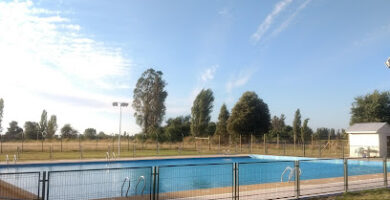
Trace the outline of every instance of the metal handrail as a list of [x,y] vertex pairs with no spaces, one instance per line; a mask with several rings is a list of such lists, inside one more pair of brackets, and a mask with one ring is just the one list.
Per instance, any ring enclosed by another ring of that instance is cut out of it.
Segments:
[[110,157],[109,152],[106,152],[106,160],[109,161],[110,159]]
[[129,189],[130,189],[131,183],[130,178],[128,177],[126,177],[123,182],[121,188],[121,198],[123,195],[123,188],[126,182],[127,180],[128,182],[128,186],[125,196],[127,197]]
[[[290,172],[288,177],[288,181],[289,183],[291,179],[295,172],[295,166],[294,169],[292,167],[288,166],[287,166],[281,175],[281,182],[283,182],[283,177],[285,173],[289,170],[290,170]],[[299,169],[299,175],[301,175],[301,172],[302,174],[300,167]]]
[[144,176],[140,176],[138,179],[138,181],[135,188],[135,195],[137,195],[137,189],[140,182],[143,181],[144,185],[142,189],[141,195],[143,195],[146,185],[145,177]]
[[113,151],[112,153],[112,158],[115,159],[116,159],[116,155]]

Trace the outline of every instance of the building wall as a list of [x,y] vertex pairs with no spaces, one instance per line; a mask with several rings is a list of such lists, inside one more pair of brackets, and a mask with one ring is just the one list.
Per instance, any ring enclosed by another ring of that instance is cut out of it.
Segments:
[[[376,156],[380,156],[380,152],[379,135],[375,133],[367,134],[351,134],[350,132],[349,136],[350,148],[350,157],[362,157],[369,156],[371,157]],[[383,141],[383,138],[380,139]]]
[[390,136],[390,132],[383,132],[385,133],[380,133],[380,157],[387,156],[387,136]]

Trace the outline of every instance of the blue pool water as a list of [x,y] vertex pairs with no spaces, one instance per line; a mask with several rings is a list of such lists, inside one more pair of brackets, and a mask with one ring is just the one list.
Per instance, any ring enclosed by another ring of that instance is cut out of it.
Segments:
[[[49,171],[49,185],[50,191],[48,196],[52,199],[59,199],[66,196],[66,199],[78,199],[101,198],[120,196],[122,183],[125,177],[129,178],[131,183],[129,195],[141,194],[144,183],[145,185],[144,194],[150,194],[151,190],[152,174],[152,166],[159,166],[158,187],[160,193],[223,187],[232,187],[233,183],[233,163],[238,163],[239,185],[245,185],[267,183],[284,181],[288,180],[289,170],[281,177],[282,173],[289,167],[294,168],[294,160],[300,160],[301,180],[305,180],[322,178],[343,177],[343,160],[339,159],[321,160],[310,158],[252,155],[254,156],[236,157],[174,159],[147,160],[104,162],[67,163],[39,164],[32,164],[10,165],[8,166],[0,165],[0,173],[4,173],[44,171]],[[383,173],[383,163],[379,161],[368,161],[348,160],[348,166],[349,176],[356,175]],[[16,185],[15,180],[7,179],[7,181]],[[141,176],[145,178],[136,186]],[[33,192],[34,188],[24,188]],[[63,172],[68,170],[73,170],[70,172]]]

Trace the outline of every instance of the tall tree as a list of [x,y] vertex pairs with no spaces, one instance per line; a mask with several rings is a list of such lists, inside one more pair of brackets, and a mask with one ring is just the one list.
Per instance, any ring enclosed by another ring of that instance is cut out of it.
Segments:
[[191,111],[192,116],[191,119],[191,133],[195,136],[206,135],[206,130],[209,124],[210,120],[210,115],[212,111],[214,98],[213,93],[211,89],[207,89],[207,90],[202,89],[195,99],[192,106]]
[[380,92],[376,89],[375,91],[364,96],[360,96],[356,97],[354,102],[352,103],[350,124],[358,123],[363,122],[385,122],[390,123],[390,91]]
[[216,123],[214,122],[209,122],[208,127],[207,125],[206,132],[207,136],[213,136],[216,130]]
[[24,125],[24,132],[26,139],[36,140],[38,137],[41,138],[39,131],[39,124],[36,122],[26,121]]
[[190,134],[190,116],[180,116],[175,118],[170,118],[165,122],[167,123],[164,129],[166,136],[167,137],[169,141],[182,141],[182,139]]
[[297,137],[300,132],[301,128],[301,116],[300,111],[298,108],[295,113],[294,119],[293,122],[293,134],[294,148],[295,150],[296,140],[297,142]]
[[156,71],[153,69],[147,69],[138,80],[136,86],[134,90],[133,101],[132,105],[136,112],[134,114],[136,121],[142,128],[144,133],[151,134],[159,127],[162,121],[165,114],[166,108],[164,104],[166,98],[168,94],[165,90],[166,82],[162,78],[163,73],[160,71]]
[[15,121],[11,121],[9,124],[9,129],[8,127],[7,131],[4,136],[6,140],[14,140],[21,139],[22,137],[23,129],[19,127],[17,122]]
[[47,131],[47,138],[53,138],[58,128],[57,121],[57,119],[56,115],[51,115],[49,122],[48,120]]
[[85,129],[84,133],[84,137],[86,137],[88,139],[95,139],[97,137],[97,133],[96,129],[92,128],[88,128],[86,129]]
[[310,118],[306,118],[303,123],[302,127],[301,128],[301,140],[303,145],[305,143],[305,139],[307,139],[308,138],[310,133],[308,125],[309,119]]
[[255,92],[245,92],[240,98],[238,102],[235,105],[232,110],[231,115],[228,120],[227,125],[228,131],[235,135],[243,134],[246,135],[260,133],[260,134],[268,132],[270,127],[270,115],[269,111],[268,106],[263,100],[259,98]]
[[40,129],[40,133],[41,135],[46,134],[47,134],[47,128],[48,124],[47,119],[47,114],[46,110],[43,110],[41,115],[41,119],[39,125]]
[[274,116],[271,121],[271,127],[270,136],[272,137],[276,137],[278,135],[284,138],[288,137],[284,131],[286,126],[285,121],[286,118],[284,114],[280,114],[282,115],[280,117]]
[[227,121],[229,118],[230,114],[225,104],[223,104],[220,109],[220,114],[219,112],[218,121],[216,127],[215,135],[221,136],[222,139],[225,143],[229,137],[228,134],[227,125]]
[[0,140],[1,138],[1,134],[3,129],[2,126],[3,112],[4,106],[4,102],[2,98],[0,98]]
[[61,133],[63,138],[71,139],[75,139],[77,137],[78,131],[73,128],[70,124],[65,124],[61,129]]

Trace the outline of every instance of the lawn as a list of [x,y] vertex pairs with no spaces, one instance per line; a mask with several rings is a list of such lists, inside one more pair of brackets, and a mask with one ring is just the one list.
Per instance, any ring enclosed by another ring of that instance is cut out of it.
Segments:
[[[322,145],[308,145],[304,148],[298,144],[295,150],[293,144],[282,144],[278,145],[273,143],[265,145],[260,141],[255,142],[251,145],[247,143],[240,145],[239,143],[230,145],[221,145],[214,143],[187,141],[184,143],[164,143],[159,145],[159,151],[156,151],[156,143],[135,143],[125,139],[121,141],[121,158],[160,156],[197,155],[224,154],[257,154],[280,155],[296,156],[317,157],[342,157],[343,153],[347,156],[348,149],[343,150],[341,145],[329,147],[325,145],[327,143],[322,141]],[[79,142],[78,140],[63,141],[55,140],[46,140],[43,144],[39,141],[26,141],[22,143],[19,141],[2,143],[2,153],[0,153],[0,163],[5,161],[6,154],[9,156],[9,161],[13,162],[14,155],[18,155],[18,162],[29,161],[54,160],[77,159],[105,159],[106,152],[114,152],[118,155],[117,141],[109,140],[84,140]],[[110,156],[114,155],[110,153]]]

